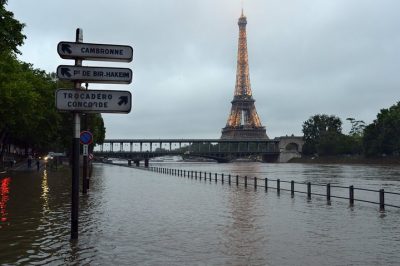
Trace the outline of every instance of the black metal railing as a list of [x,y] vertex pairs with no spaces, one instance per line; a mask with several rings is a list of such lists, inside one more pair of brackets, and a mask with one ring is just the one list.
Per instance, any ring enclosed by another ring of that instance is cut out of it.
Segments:
[[[197,179],[211,182],[213,179],[216,184],[219,180],[223,185],[226,181],[229,185],[236,184],[235,186],[244,185],[244,187],[253,186],[254,189],[263,188],[266,192],[274,190],[279,194],[282,191],[289,191],[292,197],[294,197],[296,193],[305,194],[308,200],[311,200],[312,196],[316,196],[325,197],[328,204],[331,203],[332,198],[348,200],[350,207],[354,206],[354,202],[361,202],[379,205],[379,210],[384,211],[386,207],[400,208],[400,204],[394,204],[385,202],[385,195],[400,196],[399,192],[386,191],[383,189],[371,189],[355,187],[353,185],[347,186],[336,185],[331,183],[323,184],[313,184],[310,182],[297,182],[292,180],[290,181],[277,179],[252,177],[220,173],[205,172],[190,170],[179,169],[159,167],[150,167],[146,168],[140,167],[134,167],[141,169],[150,171],[193,179],[197,180]],[[374,201],[364,197],[356,197],[358,191],[374,193],[377,197],[378,201]],[[313,192],[314,188],[320,188],[315,192]],[[322,187],[325,193],[320,192]],[[400,197],[399,197],[396,202],[400,202]],[[288,186],[284,186],[284,184],[288,184]]]

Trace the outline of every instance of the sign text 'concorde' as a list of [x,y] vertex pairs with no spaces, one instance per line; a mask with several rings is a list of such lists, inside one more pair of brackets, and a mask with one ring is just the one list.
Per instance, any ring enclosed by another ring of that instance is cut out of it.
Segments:
[[128,68],[122,68],[100,67],[73,66],[65,65],[60,65],[57,69],[57,77],[62,80],[79,81],[83,82],[98,83],[126,84],[130,84],[132,81],[132,70]]
[[131,109],[132,101],[132,97],[130,91],[102,90],[85,90],[63,89],[58,89],[56,92],[56,109],[63,111],[76,111],[88,113],[129,113]]
[[107,44],[81,43],[71,42],[66,42],[65,41],[58,43],[57,51],[61,58],[66,59],[76,59],[78,58],[84,60],[104,61],[125,62],[131,62],[133,57],[133,48],[130,46]]

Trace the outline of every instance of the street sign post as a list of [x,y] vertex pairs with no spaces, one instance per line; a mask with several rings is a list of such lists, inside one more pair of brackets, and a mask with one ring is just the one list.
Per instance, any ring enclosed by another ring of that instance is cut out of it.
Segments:
[[61,58],[66,59],[74,59],[79,58],[83,60],[103,61],[126,62],[131,62],[133,57],[133,48],[130,46],[107,44],[82,43],[68,42],[64,41],[59,43],[57,47],[57,51]]
[[80,66],[60,65],[57,69],[57,77],[62,80],[77,81],[83,82],[98,83],[124,84],[130,84],[132,81],[132,70],[128,68],[97,67]]
[[89,180],[87,177],[87,160],[89,156],[93,159],[93,154],[89,155],[88,145],[92,142],[93,137],[89,131],[83,131],[80,135],[81,122],[80,113],[130,113],[132,98],[130,91],[114,91],[92,90],[81,90],[81,83],[99,83],[122,84],[130,84],[132,81],[132,70],[128,68],[96,67],[82,66],[82,60],[125,62],[131,62],[133,57],[133,49],[129,46],[106,44],[83,43],[83,32],[81,28],[76,30],[75,42],[60,42],[57,47],[57,51],[61,58],[75,60],[75,65],[60,65],[57,69],[57,77],[61,80],[72,81],[74,84],[74,89],[58,89],[56,92],[56,106],[59,111],[69,111],[73,113],[73,133],[72,156],[73,167],[72,172],[71,211],[71,239],[78,239],[78,233],[79,186],[79,161],[80,141],[83,145],[83,187],[82,192],[84,195],[89,187]]
[[84,90],[62,89],[58,89],[56,92],[56,108],[61,111],[75,111],[87,113],[129,113],[132,105],[132,94],[128,91],[104,90]]

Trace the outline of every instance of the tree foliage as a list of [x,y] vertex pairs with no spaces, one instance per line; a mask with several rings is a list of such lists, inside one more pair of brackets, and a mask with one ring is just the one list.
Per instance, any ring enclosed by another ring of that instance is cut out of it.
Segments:
[[388,109],[382,109],[378,114],[376,120],[365,128],[363,142],[365,150],[365,154],[368,156],[375,156],[384,154],[389,155],[399,155],[400,149],[400,101],[398,103],[392,106]]
[[327,155],[336,154],[338,147],[335,146],[335,143],[341,138],[342,124],[341,119],[333,115],[329,116],[325,114],[319,114],[311,117],[303,123],[304,144],[303,149],[303,153],[308,154],[313,154],[317,153],[323,155]]
[[[31,148],[37,151],[61,150],[62,151],[67,150],[71,147],[72,131],[72,115],[69,113],[61,113],[56,110],[55,105],[55,90],[60,86],[59,82],[55,78],[55,74],[46,72],[35,68],[30,64],[19,61],[15,54],[19,52],[18,47],[22,44],[25,37],[22,33],[23,24],[14,19],[12,12],[5,10],[6,1],[0,0],[0,95],[0,146],[4,148],[4,144],[11,143],[20,147]],[[104,141],[105,130],[102,117],[99,114],[89,115],[89,127],[94,134],[95,139],[94,141],[98,143]]]
[[17,47],[22,45],[26,36],[22,34],[22,30],[26,24],[21,23],[14,18],[14,14],[11,12],[6,10],[5,5],[6,7],[7,1],[5,0],[0,0],[0,55],[9,53],[10,52],[16,53],[20,53]]
[[351,118],[346,118],[351,124],[351,129],[348,135],[342,134],[341,129],[341,121],[338,117],[325,115],[315,115],[304,122],[303,127],[304,139],[305,143],[303,147],[303,153],[310,155],[316,154],[321,155],[330,155],[355,154],[359,155],[363,154],[367,156],[381,156],[383,155],[396,156],[400,155],[400,102],[387,109],[382,109],[375,120],[370,124],[366,126],[364,121]]

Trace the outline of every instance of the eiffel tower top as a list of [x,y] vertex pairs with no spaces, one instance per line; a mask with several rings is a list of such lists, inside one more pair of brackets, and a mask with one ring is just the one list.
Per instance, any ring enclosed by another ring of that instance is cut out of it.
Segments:
[[241,26],[246,26],[247,23],[246,16],[244,16],[243,9],[242,7],[241,15],[238,21],[238,25]]

